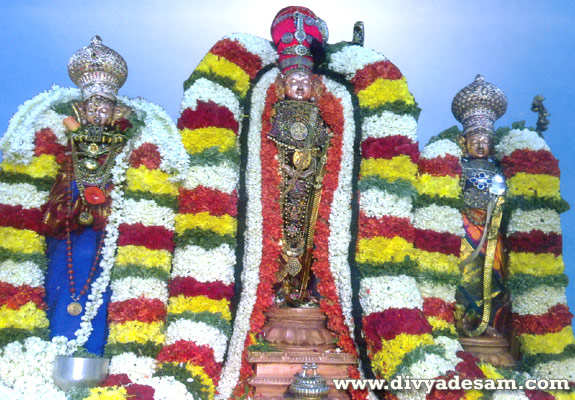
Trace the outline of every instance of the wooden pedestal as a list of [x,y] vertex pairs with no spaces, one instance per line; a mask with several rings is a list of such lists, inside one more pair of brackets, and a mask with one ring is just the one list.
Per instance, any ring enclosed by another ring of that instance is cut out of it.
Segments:
[[256,389],[254,398],[270,400],[290,398],[286,391],[296,375],[304,370],[302,366],[307,363],[316,363],[318,367],[317,371],[326,381],[330,389],[326,399],[341,400],[349,398],[346,392],[335,390],[332,379],[349,379],[348,367],[357,364],[356,358],[346,353],[336,352],[336,347],[333,341],[335,336],[326,328],[326,315],[317,308],[300,308],[284,309],[274,308],[266,314],[268,321],[262,330],[264,337],[269,344],[282,351],[276,352],[250,352],[247,360],[255,365],[256,376],[249,379],[249,384]]

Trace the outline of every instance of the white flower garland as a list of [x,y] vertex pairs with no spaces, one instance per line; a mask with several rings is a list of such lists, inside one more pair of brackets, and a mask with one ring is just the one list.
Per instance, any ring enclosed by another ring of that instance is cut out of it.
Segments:
[[450,233],[462,237],[465,235],[461,214],[457,209],[447,206],[440,206],[432,203],[431,205],[417,209],[414,214],[413,224],[416,229],[429,230],[445,233]]
[[247,51],[260,57],[264,66],[271,64],[277,61],[278,57],[277,52],[270,41],[254,35],[242,33],[233,33],[225,37],[225,38],[239,42]]
[[143,385],[147,385],[154,388],[154,400],[171,400],[175,399],[182,400],[197,400],[187,390],[186,386],[182,383],[178,381],[173,377],[153,377],[151,378],[145,378],[137,380],[135,383]]
[[540,379],[566,379],[571,382],[575,382],[575,359],[570,358],[565,360],[557,361],[552,361],[544,363],[541,363],[532,368],[531,372],[535,376]]
[[213,249],[206,250],[202,247],[193,245],[189,245],[184,248],[177,248],[174,253],[172,277],[191,277],[201,282],[210,282],[219,281],[227,285],[234,283],[234,269],[236,262],[235,250],[228,244],[223,244]]
[[34,185],[26,183],[10,183],[0,182],[0,203],[12,206],[21,206],[26,209],[39,208],[47,202],[50,192],[38,190]]
[[125,205],[123,219],[123,223],[130,224],[135,224],[140,223],[147,227],[161,226],[173,232],[175,228],[175,213],[171,208],[158,205],[155,201],[144,199],[137,200],[129,198],[125,200]]
[[204,166],[196,165],[189,168],[186,180],[182,183],[184,188],[191,190],[199,186],[215,189],[228,194],[232,193],[237,188],[239,176],[238,175],[237,167],[229,162],[225,162],[216,166]]
[[340,51],[332,54],[330,59],[329,68],[344,75],[349,81],[357,72],[357,71],[362,69],[368,65],[380,61],[386,61],[387,59],[384,55],[359,45],[344,46]]
[[537,132],[527,129],[520,130],[514,129],[504,136],[495,148],[496,153],[501,157],[511,155],[516,150],[533,150],[531,151],[545,150],[550,151],[549,147],[543,138],[538,135]]
[[432,353],[427,353],[424,358],[410,365],[409,370],[406,374],[412,378],[419,379],[433,379],[445,375],[448,371],[453,369],[453,365],[447,359]]
[[493,400],[529,400],[529,399],[525,394],[524,392],[516,390],[515,391],[507,390],[495,390],[493,393]]
[[193,110],[196,110],[198,101],[206,102],[211,101],[230,110],[237,122],[241,122],[242,111],[239,100],[237,98],[231,90],[205,78],[200,78],[193,83],[184,93],[180,109],[180,113],[184,111],[187,107]]
[[560,215],[554,210],[543,208],[539,209],[527,211],[520,209],[514,210],[511,216],[507,234],[517,233],[528,233],[534,230],[539,230],[546,234],[552,233],[561,234],[561,226]]
[[412,211],[413,206],[410,197],[401,197],[395,194],[379,189],[371,188],[360,193],[360,203],[361,211],[368,217],[373,217],[380,218],[386,216],[391,216],[399,218],[407,218],[411,220],[413,216]]
[[[43,124],[47,123],[54,122],[54,113],[49,108],[54,104],[67,102],[79,97],[79,90],[70,88],[62,88],[54,84],[50,90],[41,93],[29,100],[23,103],[11,119],[7,131],[0,140],[0,146],[4,159],[11,163],[22,164],[28,164],[34,155],[34,143],[35,135],[38,129],[49,127],[58,134],[61,128],[62,123],[62,119],[53,126]],[[48,111],[47,118],[44,117]]]
[[41,287],[44,285],[45,275],[42,268],[32,261],[25,261],[17,262],[7,259],[0,262],[0,281],[16,286],[28,285],[32,287]]
[[442,139],[425,146],[421,152],[420,157],[424,159],[433,159],[439,157],[444,157],[450,155],[460,158],[464,155],[460,146],[451,140],[447,139]]
[[259,281],[259,267],[261,263],[263,234],[262,230],[263,220],[261,198],[261,161],[260,157],[261,147],[261,118],[265,105],[267,89],[275,80],[280,70],[274,68],[267,72],[253,88],[250,118],[250,128],[248,134],[248,148],[246,174],[247,207],[246,216],[245,248],[242,277],[243,291],[238,307],[226,362],[223,368],[218,388],[217,398],[222,400],[229,399],[239,378],[242,356],[245,340],[249,330],[251,316],[256,300],[256,294]]
[[359,294],[360,302],[364,315],[368,315],[390,309],[394,309],[405,308],[423,310],[423,300],[418,290],[416,282],[414,278],[403,275],[397,276],[382,276],[365,278],[361,280]]
[[127,352],[115,356],[111,359],[109,367],[109,374],[127,374],[132,381],[135,381],[139,379],[151,377],[155,371],[156,364],[156,360],[151,357],[139,356],[131,352]]
[[392,136],[404,136],[415,142],[417,141],[417,122],[413,116],[396,114],[390,111],[385,110],[376,115],[370,116],[364,119],[362,125],[362,135],[364,140],[369,137],[380,138]]
[[168,300],[168,290],[164,282],[156,278],[125,277],[112,282],[111,287],[112,291],[111,302],[119,302],[143,296],[149,299],[159,299],[166,304]]
[[512,312],[521,315],[542,315],[548,312],[550,308],[554,307],[558,304],[567,304],[567,301],[564,287],[558,287],[558,288],[543,286],[538,286],[522,293],[521,296],[512,298]]
[[438,298],[447,303],[451,303],[455,301],[455,295],[457,288],[455,285],[446,284],[442,284],[426,281],[418,282],[417,285],[419,291],[424,298]]

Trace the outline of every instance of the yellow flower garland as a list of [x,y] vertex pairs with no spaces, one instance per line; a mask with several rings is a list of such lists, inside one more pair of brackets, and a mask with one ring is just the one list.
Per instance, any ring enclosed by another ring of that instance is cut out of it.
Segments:
[[210,400],[214,399],[215,392],[215,388],[214,384],[212,380],[206,373],[202,367],[194,365],[190,363],[186,363],[185,367],[194,377],[198,377],[203,385],[207,386],[209,391],[208,398]]
[[198,296],[188,297],[184,295],[180,295],[175,297],[171,297],[169,301],[168,310],[168,314],[179,314],[187,311],[195,313],[208,312],[215,314],[217,313],[221,315],[221,317],[229,321],[231,320],[231,312],[229,308],[230,301],[226,299],[214,300],[204,296]]
[[358,243],[358,250],[356,258],[359,263],[365,263],[403,262],[405,258],[413,253],[413,244],[409,242],[405,239],[399,236],[396,236],[391,239],[383,237],[376,237],[368,239],[360,239]]
[[433,343],[433,338],[430,334],[414,335],[401,333],[393,339],[388,341],[382,339],[382,349],[374,355],[372,362],[372,367],[374,371],[385,379],[389,379],[395,372],[397,368],[402,362],[405,356],[410,352],[421,346],[431,344]]
[[431,196],[437,196],[449,198],[457,198],[461,196],[461,190],[458,178],[447,176],[434,176],[427,174],[421,174],[414,183],[414,185],[419,193]]
[[550,333],[542,335],[538,335],[526,334],[518,336],[518,338],[522,346],[522,353],[531,355],[541,353],[548,354],[558,354],[564,351],[565,347],[572,344],[575,344],[575,339],[573,335],[573,330],[571,326],[567,326],[557,333]]
[[186,128],[180,131],[181,133],[183,145],[188,153],[199,153],[211,147],[217,147],[218,151],[223,152],[235,147],[237,142],[237,135],[231,130],[226,128],[212,127],[205,127],[192,130]]
[[166,194],[176,196],[178,195],[178,191],[176,185],[175,185],[169,181],[170,175],[156,169],[152,170],[145,167],[146,166],[141,166],[137,169],[129,168],[126,173],[126,177],[129,190],[148,192],[155,194]]
[[516,173],[518,174],[507,180],[508,189],[510,194],[516,196],[539,197],[548,197],[556,199],[560,199],[561,198],[559,190],[560,186],[559,179],[560,178],[548,175],[540,174]]
[[520,273],[543,277],[542,276],[554,275],[563,273],[564,269],[564,263],[561,255],[557,257],[551,253],[536,254],[532,253],[510,252],[509,255],[509,272],[510,276]]
[[47,178],[45,177],[55,178],[59,169],[59,164],[57,163],[54,155],[43,154],[37,157],[33,157],[31,162],[27,165],[19,164],[13,164],[5,162],[5,161],[0,164],[1,169],[6,172],[25,174],[34,178]]
[[442,330],[449,330],[452,334],[457,334],[457,330],[454,324],[437,317],[433,316],[429,316],[431,317],[427,317],[427,319],[431,326],[433,331]]
[[495,380],[504,379],[504,376],[498,372],[497,368],[490,364],[485,363],[481,363],[480,362],[479,367],[482,371],[487,379],[491,379]]
[[458,257],[437,252],[430,252],[419,249],[414,249],[411,257],[418,262],[419,267],[422,271],[439,272],[457,275],[460,273],[459,266],[460,261]]
[[116,265],[123,266],[134,264],[148,268],[157,268],[170,273],[172,254],[166,250],[157,250],[149,249],[144,246],[127,245],[118,247],[116,258]]
[[408,155],[402,155],[391,158],[393,159],[376,159],[372,158],[363,160],[360,169],[360,175],[364,177],[373,175],[392,181],[402,178],[414,182],[417,171],[417,164],[413,163]]
[[249,88],[250,82],[250,77],[243,69],[236,64],[222,57],[217,56],[211,53],[208,53],[196,68],[196,71],[208,73],[214,73],[222,77],[228,78],[234,80],[236,90],[240,92],[242,98],[245,96]]
[[416,102],[408,89],[407,83],[405,77],[400,78],[402,79],[392,80],[378,78],[366,88],[358,92],[357,96],[359,101],[360,107],[374,108],[383,104],[398,101],[403,101],[408,105],[412,105]]
[[10,251],[27,254],[44,253],[45,249],[45,239],[34,231],[23,229],[18,229],[11,227],[0,227],[0,247]]
[[164,324],[162,321],[158,321],[149,323],[138,321],[129,321],[122,323],[111,323],[110,325],[108,343],[128,343],[132,342],[141,343],[145,343],[150,341],[159,344],[163,343],[165,339],[164,331]]
[[237,220],[229,215],[215,216],[212,215],[207,212],[202,212],[195,214],[182,214],[176,215],[175,222],[175,227],[176,233],[180,234],[186,231],[184,230],[197,228],[205,230],[209,230],[222,235],[234,235],[237,228]]
[[44,311],[37,308],[36,304],[31,301],[17,309],[8,308],[6,304],[0,307],[0,329],[10,328],[30,330],[29,331],[39,328],[46,328],[49,326],[49,322]]
[[117,386],[112,386],[110,387],[98,387],[90,389],[90,395],[83,400],[123,400],[127,399],[127,392],[125,387]]

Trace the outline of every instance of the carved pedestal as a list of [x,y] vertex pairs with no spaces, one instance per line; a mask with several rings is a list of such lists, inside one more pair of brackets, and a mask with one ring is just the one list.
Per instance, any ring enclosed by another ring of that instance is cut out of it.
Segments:
[[255,399],[282,399],[289,398],[286,392],[295,375],[301,372],[304,363],[315,363],[319,366],[317,371],[326,381],[330,388],[327,399],[349,399],[345,391],[336,391],[333,384],[333,379],[349,379],[348,366],[357,364],[356,358],[348,354],[335,352],[334,336],[326,327],[326,315],[317,308],[300,308],[284,309],[274,308],[267,314],[268,320],[263,329],[264,339],[281,352],[249,352],[248,361],[255,364],[256,376],[249,380],[250,385],[256,388]]
[[510,344],[504,337],[494,336],[481,336],[477,337],[460,337],[459,340],[464,350],[472,354],[482,361],[490,363],[495,366],[500,367],[512,367],[515,365],[515,361],[510,352]]

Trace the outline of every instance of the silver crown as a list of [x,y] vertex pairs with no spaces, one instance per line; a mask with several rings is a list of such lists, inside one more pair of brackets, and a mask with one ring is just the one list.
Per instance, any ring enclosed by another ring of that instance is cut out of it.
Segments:
[[119,88],[126,82],[128,71],[126,62],[117,52],[102,44],[102,39],[98,36],[94,36],[91,40],[90,45],[82,48],[75,53],[70,59],[68,63],[68,72],[71,79],[82,91],[83,98],[86,99],[94,95],[99,95],[115,101]]
[[454,98],[452,102],[452,113],[459,122],[463,124],[464,134],[477,129],[485,129],[492,132],[495,121],[501,117],[506,112],[507,106],[507,99],[505,94],[501,89],[494,85],[485,81],[483,75],[477,74],[473,82],[459,91]]

